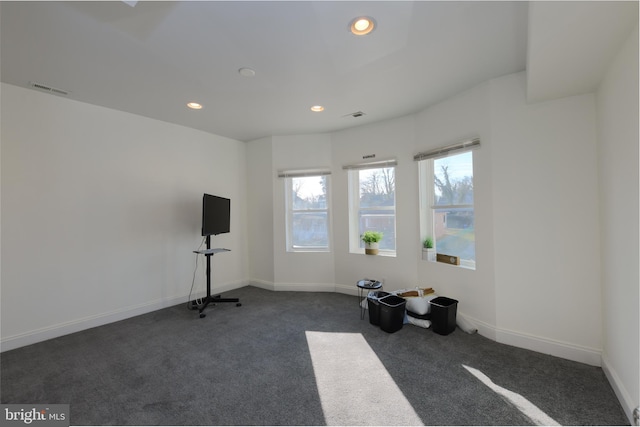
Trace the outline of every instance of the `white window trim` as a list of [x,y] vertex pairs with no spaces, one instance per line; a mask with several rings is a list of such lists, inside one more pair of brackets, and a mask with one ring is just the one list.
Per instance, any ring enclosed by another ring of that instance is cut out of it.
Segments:
[[359,212],[359,197],[355,196],[359,194],[359,178],[357,170],[348,170],[348,195],[349,217],[349,253],[356,253],[365,254],[364,249],[360,248],[359,225],[358,210]]
[[[435,194],[433,178],[435,174],[433,165],[435,159],[445,157],[457,155],[467,151],[471,151],[480,147],[480,138],[472,138],[448,146],[419,153],[414,156],[414,160],[418,162],[419,186],[419,200],[420,230],[422,235],[421,242],[429,236],[434,237],[435,235],[433,216],[434,207],[433,204]],[[472,270],[476,270],[476,261],[461,259],[459,265],[444,264],[453,267]],[[473,207],[475,213],[475,200],[473,205],[466,205],[438,206],[438,208],[459,207]],[[476,164],[474,158],[474,185],[475,183],[475,168]],[[423,260],[428,261],[427,257],[422,257]]]
[[[371,162],[354,164],[342,166],[348,173],[349,236],[349,252],[355,254],[360,254],[365,255],[365,249],[360,247],[359,220],[358,213],[360,209],[359,202],[360,187],[359,176],[359,170],[366,169],[376,169],[390,167],[397,168],[397,161],[394,159]],[[378,256],[397,257],[397,245],[396,250],[384,249],[379,249]],[[397,204],[394,196],[394,208],[387,207],[394,212],[395,222],[397,232]],[[388,208],[382,206],[379,210]]]
[[[286,251],[292,253],[331,252],[332,240],[331,241],[332,231],[331,206],[331,181],[330,177],[331,173],[327,168],[323,169],[293,170],[278,172],[278,177],[284,178],[285,204],[285,233]],[[330,176],[327,180],[326,209],[313,209],[297,210],[296,212],[302,211],[311,213],[315,212],[326,213],[327,217],[327,246],[296,246],[292,244],[293,226],[292,215],[294,212],[293,205],[293,201],[291,197],[292,190],[292,178],[301,177],[309,177],[312,176]]]
[[419,202],[420,224],[420,228],[422,236],[421,241],[422,242],[429,236],[433,237],[435,234],[433,220],[433,211],[431,207],[434,197],[434,185],[427,185],[428,181],[433,181],[432,177],[434,176],[433,161],[418,161],[419,181]]

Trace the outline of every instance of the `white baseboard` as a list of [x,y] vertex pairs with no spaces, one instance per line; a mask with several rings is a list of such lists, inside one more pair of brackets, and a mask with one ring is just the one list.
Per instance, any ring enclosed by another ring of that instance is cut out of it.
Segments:
[[275,291],[285,291],[308,292],[335,292],[335,284],[317,283],[307,283],[303,284],[295,283],[281,283],[275,285]]
[[[118,310],[47,327],[17,335],[1,338],[0,343],[0,351],[5,351],[13,349],[125,319],[182,303],[187,301],[189,295],[184,295],[150,301]],[[479,334],[498,342],[596,366],[601,366],[602,360],[602,354],[600,350],[557,341],[499,328],[459,312],[458,315],[477,328]],[[357,287],[353,285],[330,284],[322,283],[315,284],[283,283],[275,283],[257,280],[227,283],[213,288],[213,293],[222,293],[249,285],[273,291],[320,292],[334,292],[357,296],[358,292]],[[192,299],[196,297],[201,295],[192,295]]]
[[602,368],[617,397],[623,408],[623,409],[629,420],[630,425],[634,425],[633,412],[637,404],[633,402],[630,394],[606,355],[607,354],[602,353]]
[[[480,335],[497,342],[554,356],[595,366],[601,366],[601,350],[545,338],[510,330],[500,328],[472,317],[458,310],[457,314],[467,323],[474,326]],[[277,291],[335,292],[344,294],[358,296],[358,290],[355,285],[331,284],[278,284],[256,281],[251,281],[252,285],[266,289]]]
[[252,281],[251,284],[257,287],[274,291],[284,291],[307,292],[335,292],[335,285],[331,284],[319,283],[307,283],[303,284],[297,283],[277,283],[279,284],[261,282],[256,284],[256,283]]
[[353,285],[348,285],[336,284],[335,287],[335,291],[338,293],[349,295],[357,296],[358,294],[358,290],[357,286]]
[[352,295],[357,295],[356,286],[351,286],[322,283],[307,283],[303,284],[297,283],[276,283],[253,279],[249,281],[250,285],[255,287],[272,291],[286,291],[309,292],[334,292]]
[[464,320],[468,325],[476,328],[478,334],[483,336],[494,341],[496,341],[495,327],[485,322],[481,321],[462,312],[458,311],[456,315]]
[[250,280],[249,281],[249,285],[255,287],[267,290],[274,291],[275,291],[275,284],[272,282],[263,281],[263,280],[252,279]]
[[520,332],[499,328],[478,320],[463,313],[457,313],[457,315],[462,316],[465,321],[477,327],[479,334],[500,343],[530,350],[594,366],[601,366],[601,359],[602,351],[598,349],[583,346],[536,336]]
[[541,353],[550,355],[598,367],[601,366],[601,350],[569,343],[535,336],[519,332],[502,329],[496,329],[496,340],[497,342],[535,351]]
[[[499,328],[460,312],[456,313],[467,323],[474,326],[480,335],[497,342],[595,366],[601,366],[632,425],[635,405],[630,395],[606,356],[601,350],[558,341],[509,330]],[[186,302],[189,295],[178,296],[150,301],[110,312],[71,321],[24,333],[2,338],[0,342],[0,352],[6,351],[122,320]],[[212,289],[215,294],[234,290],[248,285],[272,291],[323,292],[334,292],[357,296],[359,291],[352,285],[328,284],[279,284],[258,280],[250,280],[223,284]],[[191,295],[192,299],[204,295]]]
[[[7,337],[3,337],[0,341],[0,352],[11,350],[55,338],[122,320],[144,314],[164,308],[187,302],[189,295],[183,295],[149,301],[139,304],[130,306],[120,309],[50,326]],[[246,281],[227,283],[220,286],[215,286],[211,293],[222,293],[248,285]],[[205,295],[193,294],[191,300]]]
[[354,285],[330,284],[323,283],[317,284],[306,283],[304,284],[295,283],[290,284],[284,283],[276,283],[253,279],[249,281],[251,286],[273,291],[290,291],[313,292],[334,292],[349,295],[358,296],[358,288]]

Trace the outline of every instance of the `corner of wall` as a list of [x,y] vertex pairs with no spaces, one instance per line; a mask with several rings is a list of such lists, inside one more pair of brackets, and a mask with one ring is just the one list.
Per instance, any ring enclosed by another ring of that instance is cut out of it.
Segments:
[[637,403],[634,403],[629,392],[612,364],[605,352],[602,355],[601,365],[604,373],[613,389],[616,396],[620,402],[625,414],[628,418],[631,425],[637,425],[633,418],[633,413]]

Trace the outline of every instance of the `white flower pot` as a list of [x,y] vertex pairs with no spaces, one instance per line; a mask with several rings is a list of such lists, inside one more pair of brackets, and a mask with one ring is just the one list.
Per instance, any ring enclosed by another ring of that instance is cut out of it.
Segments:
[[367,243],[365,241],[365,254],[370,255],[377,255],[379,251],[379,242],[375,242]]
[[422,259],[425,260],[435,262],[436,260],[436,252],[435,248],[423,248],[422,251]]

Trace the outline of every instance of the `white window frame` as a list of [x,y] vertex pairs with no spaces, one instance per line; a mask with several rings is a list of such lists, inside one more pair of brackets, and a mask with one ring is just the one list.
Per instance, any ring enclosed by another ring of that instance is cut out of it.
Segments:
[[[360,225],[359,221],[360,203],[360,182],[359,171],[365,169],[371,169],[394,168],[394,176],[396,176],[397,163],[395,159],[386,160],[355,164],[343,166],[348,172],[348,189],[349,211],[349,249],[350,253],[359,254],[365,254],[365,249],[361,246]],[[394,219],[394,228],[397,229],[397,207],[396,194],[394,190],[394,203],[393,207],[383,206],[370,209],[375,210],[387,210],[393,213]],[[384,249],[379,249],[378,255],[385,256],[395,257],[397,253],[397,238],[394,245],[396,250]],[[397,184],[395,189],[397,191]]]
[[[457,208],[473,208],[475,218],[475,197],[473,204],[463,204],[447,206],[441,205],[435,206],[435,179],[434,160],[445,157],[453,156],[476,149],[480,146],[480,142],[479,138],[473,138],[459,143],[426,152],[420,153],[414,156],[414,160],[418,161],[419,183],[419,210],[421,237],[421,243],[428,237],[432,237],[437,247],[434,223],[434,213],[436,209]],[[454,266],[474,270],[476,269],[476,261],[472,260],[460,259],[460,265]],[[474,188],[475,186],[475,170],[476,164],[475,157],[472,152]],[[434,262],[426,257],[422,257],[423,260]],[[478,234],[474,232],[474,237]]]
[[[331,252],[331,206],[330,202],[331,186],[330,171],[322,169],[318,170],[315,169],[311,170],[281,171],[277,175],[284,179],[285,203],[286,252]],[[293,217],[296,212],[314,213],[314,212],[326,214],[327,222],[327,246],[297,246],[293,244]],[[326,175],[326,195],[325,208],[294,209],[292,197],[293,187],[293,179],[303,177],[315,177],[320,178]]]

